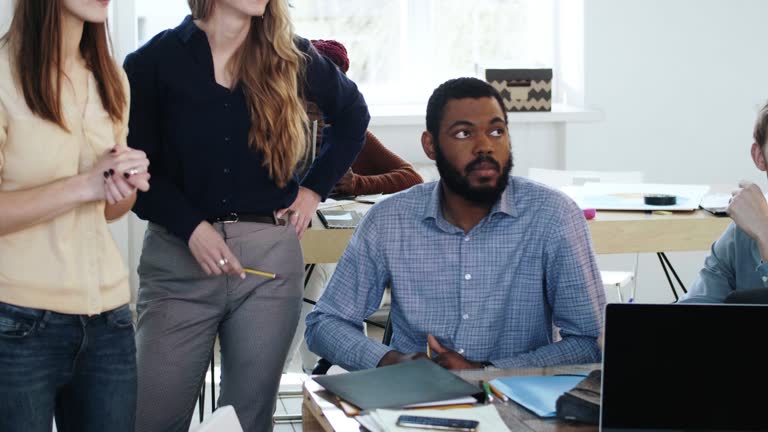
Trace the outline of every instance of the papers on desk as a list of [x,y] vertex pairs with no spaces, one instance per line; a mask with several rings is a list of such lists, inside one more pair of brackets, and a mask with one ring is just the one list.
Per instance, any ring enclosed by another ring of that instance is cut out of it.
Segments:
[[423,410],[413,411],[378,409],[362,415],[356,418],[360,424],[372,432],[384,432],[415,431],[411,428],[403,428],[396,425],[397,420],[400,415],[413,415],[444,418],[449,418],[471,420],[475,420],[479,422],[478,432],[503,432],[509,430],[501,418],[495,406],[491,405],[481,405],[473,408],[461,408],[446,410]]
[[336,200],[331,198],[327,198],[324,202],[319,203],[318,210],[331,208],[338,207],[344,205],[355,203],[355,201],[351,200]]
[[[715,193],[711,194],[708,194],[703,197],[699,207],[717,216],[727,216],[726,211],[730,203],[730,200],[732,196],[730,193]],[[768,194],[765,194],[766,200],[768,200]]]
[[[680,211],[692,211],[698,209],[702,199],[709,190],[709,186],[703,185],[658,184],[642,183],[634,184],[600,183],[586,183],[582,186],[566,186],[561,189],[572,198],[582,208],[594,208],[598,210],[637,210],[650,211],[657,210]],[[648,205],[644,203],[644,195],[676,195],[676,205]]]
[[355,197],[355,201],[359,202],[366,203],[374,204],[400,193],[401,192],[396,192],[389,194],[379,194],[363,195],[359,195]]
[[514,401],[541,417],[547,418],[556,416],[556,402],[558,397],[575,386],[584,379],[587,375],[555,375],[551,376],[519,376],[499,378],[491,380],[491,384]]

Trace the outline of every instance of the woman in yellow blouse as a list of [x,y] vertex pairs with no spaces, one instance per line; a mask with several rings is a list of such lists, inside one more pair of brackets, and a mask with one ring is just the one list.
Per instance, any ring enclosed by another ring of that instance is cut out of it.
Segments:
[[0,372],[0,431],[51,432],[54,416],[59,431],[133,431],[136,399],[135,343],[129,301],[128,274],[107,227],[107,219],[119,218],[132,207],[137,190],[149,190],[148,161],[144,153],[126,147],[129,90],[126,77],[110,57],[106,29],[108,0],[17,0],[10,30],[0,41]]

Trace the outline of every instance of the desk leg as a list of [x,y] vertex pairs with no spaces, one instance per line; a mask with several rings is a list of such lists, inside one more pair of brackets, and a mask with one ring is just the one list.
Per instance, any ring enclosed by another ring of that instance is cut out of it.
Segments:
[[680,278],[674,269],[665,253],[663,252],[656,252],[663,270],[670,286],[673,295],[676,302],[679,298],[675,286],[669,274],[667,267],[669,267],[669,269],[672,273],[684,294],[688,292],[686,289]]
[[302,432],[325,432],[325,430],[321,424],[315,416],[315,413],[308,407],[306,398],[308,397],[305,395],[305,399],[302,405]]

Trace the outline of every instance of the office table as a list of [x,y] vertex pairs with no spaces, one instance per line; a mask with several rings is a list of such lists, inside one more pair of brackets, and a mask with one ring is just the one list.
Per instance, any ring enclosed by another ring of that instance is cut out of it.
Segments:
[[[304,432],[359,432],[359,424],[353,418],[347,417],[341,409],[333,403],[334,397],[313,380],[307,380],[304,385],[304,398],[302,408],[302,426]],[[498,400],[494,402],[503,420],[512,431],[533,432],[597,432],[597,426],[567,423],[554,419],[542,419],[513,402],[503,404]],[[600,368],[599,364],[564,366],[540,368],[501,370],[473,370],[454,372],[472,384],[476,384],[480,379],[489,380],[497,377],[527,375],[547,375],[577,373],[587,373],[592,370]]]
[[[713,242],[720,236],[730,222],[730,218],[716,217],[702,210],[691,212],[676,212],[671,215],[646,214],[642,212],[630,211],[598,211],[595,219],[588,221],[595,254],[647,253],[708,250]],[[337,263],[353,233],[352,229],[325,229],[316,215],[313,220],[313,226],[305,234],[301,242],[305,264]],[[338,208],[365,211],[370,205],[356,203],[341,206]]]

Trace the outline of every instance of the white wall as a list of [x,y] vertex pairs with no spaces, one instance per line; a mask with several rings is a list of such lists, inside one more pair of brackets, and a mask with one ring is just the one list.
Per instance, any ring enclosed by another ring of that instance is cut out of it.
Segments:
[[12,17],[13,7],[13,1],[9,0],[0,0],[0,35],[4,34],[8,29]]
[[[644,171],[648,182],[723,184],[735,184],[744,177],[765,185],[765,175],[754,168],[749,155],[753,122],[759,106],[768,99],[768,58],[765,54],[764,33],[768,2],[761,0],[585,0],[585,101],[588,106],[601,110],[606,118],[601,123],[568,124],[565,135],[565,166],[569,169],[611,169]],[[671,301],[671,296],[655,255],[641,256],[638,298],[642,301]],[[706,255],[702,253],[669,254],[685,283],[692,282]],[[633,258],[601,257],[601,268],[616,265],[631,268]]]

